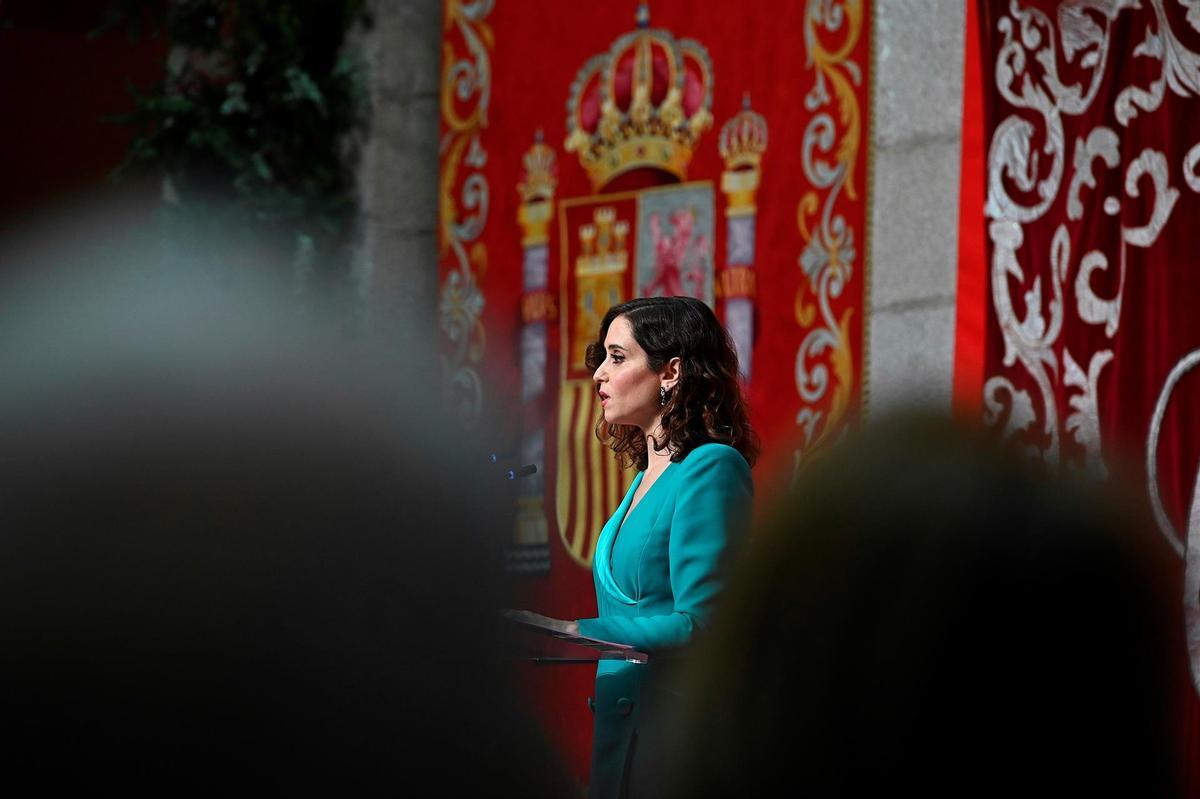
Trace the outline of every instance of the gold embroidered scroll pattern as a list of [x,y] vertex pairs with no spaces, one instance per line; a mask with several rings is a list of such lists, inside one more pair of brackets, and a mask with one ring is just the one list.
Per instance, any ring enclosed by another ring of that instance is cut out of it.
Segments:
[[[861,37],[863,18],[862,0],[810,3],[803,27],[815,83],[804,99],[806,109],[814,112],[802,139],[802,164],[807,181],[815,188],[803,194],[797,209],[797,224],[805,245],[798,261],[804,276],[795,300],[797,324],[807,332],[797,351],[795,370],[796,384],[802,404],[795,420],[802,433],[802,445],[793,453],[797,470],[807,456],[837,433],[847,411],[854,382],[850,327],[854,308],[847,308],[837,318],[832,306],[854,276],[855,231],[836,207],[842,191],[851,202],[859,199],[855,168],[862,143],[862,111],[854,88],[862,84],[862,67],[849,57]],[[838,46],[827,47],[826,38],[837,33],[842,37]]]
[[[444,18],[443,67],[441,82],[441,114],[445,130],[440,144],[439,227],[439,258],[454,258],[440,288],[439,311],[441,330],[450,344],[442,364],[447,396],[451,397],[464,424],[469,428],[477,424],[482,410],[482,382],[477,368],[487,347],[482,318],[486,300],[480,284],[487,261],[486,245],[480,240],[488,219],[489,187],[483,170],[488,160],[481,136],[487,126],[491,83],[490,51],[494,46],[494,36],[486,20],[494,6],[494,0],[446,0]],[[460,56],[451,39],[454,32],[466,51]],[[459,189],[459,175],[467,171]]]

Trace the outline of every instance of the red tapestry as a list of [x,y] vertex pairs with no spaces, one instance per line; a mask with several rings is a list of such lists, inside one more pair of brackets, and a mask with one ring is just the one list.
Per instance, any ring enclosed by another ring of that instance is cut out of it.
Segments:
[[[964,146],[971,145],[966,131],[979,129],[987,159],[963,157],[964,251],[977,239],[987,254],[964,252],[959,299],[958,390],[981,396],[983,417],[1039,458],[1069,471],[1087,470],[1099,477],[1134,474],[1167,543],[1178,554],[1192,678],[1200,685],[1200,317],[1195,308],[1200,287],[1200,3],[1151,0],[1140,2],[981,1],[970,11],[977,28],[967,46],[980,60],[969,67],[967,93],[981,91],[982,108],[964,122]],[[1180,656],[1180,726],[1184,742],[1187,796],[1200,790],[1193,753],[1200,753],[1200,710]],[[982,209],[965,205],[972,193],[984,202]],[[972,68],[979,67],[981,82],[972,87]]]
[[[762,502],[856,417],[863,387],[870,21],[862,0],[775,3],[750,9],[711,0],[581,3],[516,0],[446,0],[442,54],[439,306],[449,396],[469,426],[484,418],[503,420],[499,430],[479,430],[493,440],[503,468],[534,464],[538,471],[517,481],[510,568],[523,576],[528,607],[559,618],[590,617],[596,612],[590,566],[597,534],[631,481],[591,432],[601,410],[582,357],[608,307],[636,296],[689,294],[711,303],[735,342],[754,424],[766,446],[755,477]],[[580,665],[532,670],[530,700],[576,775],[586,778],[592,719],[585,705],[595,670]]]

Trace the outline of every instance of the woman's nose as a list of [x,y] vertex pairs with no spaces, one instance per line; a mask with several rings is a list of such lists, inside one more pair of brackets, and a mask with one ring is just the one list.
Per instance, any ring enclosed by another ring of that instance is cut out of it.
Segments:
[[602,364],[597,368],[593,374],[593,382],[599,383],[606,379],[606,375],[604,372],[604,365]]

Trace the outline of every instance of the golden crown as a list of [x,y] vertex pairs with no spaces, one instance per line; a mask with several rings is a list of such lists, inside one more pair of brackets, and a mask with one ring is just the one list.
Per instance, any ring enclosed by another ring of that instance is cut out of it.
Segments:
[[539,128],[536,132],[535,143],[523,157],[523,169],[518,186],[518,192],[523,202],[528,203],[552,199],[557,183],[557,170],[554,150],[543,142],[543,131]]
[[557,184],[557,174],[556,157],[553,149],[544,143],[542,129],[537,129],[535,142],[523,157],[523,168],[517,188],[521,201],[517,216],[523,231],[522,245],[528,247],[544,244],[548,241],[548,227],[552,213],[552,201]]
[[678,40],[667,30],[649,28],[649,10],[644,2],[638,9],[638,28],[619,37],[607,52],[591,57],[576,75],[568,105],[566,151],[576,152],[597,191],[618,175],[643,167],[663,170],[684,181],[699,136],[712,125],[712,63],[705,47],[692,40]]
[[720,133],[718,145],[720,154],[729,169],[757,168],[767,147],[768,137],[768,127],[764,117],[751,109],[750,101],[748,93],[743,96],[742,110],[724,124]]

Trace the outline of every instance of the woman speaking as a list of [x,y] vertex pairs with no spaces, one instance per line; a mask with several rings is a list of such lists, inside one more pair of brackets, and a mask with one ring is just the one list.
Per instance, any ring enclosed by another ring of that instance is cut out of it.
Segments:
[[599,617],[575,621],[579,635],[630,645],[651,655],[647,665],[607,659],[599,662],[592,708],[596,717],[589,794],[598,798],[643,794],[663,743],[657,727],[675,692],[669,666],[695,634],[706,625],[724,585],[725,560],[750,521],[753,489],[750,470],[759,449],[737,381],[737,356],[723,327],[705,303],[685,296],[634,299],[609,310],[586,357],[604,409],[595,430],[625,468],[633,465],[640,472],[598,538],[593,567]]

